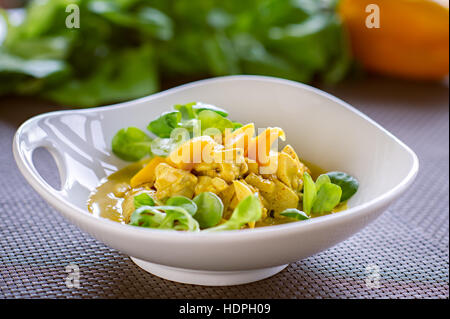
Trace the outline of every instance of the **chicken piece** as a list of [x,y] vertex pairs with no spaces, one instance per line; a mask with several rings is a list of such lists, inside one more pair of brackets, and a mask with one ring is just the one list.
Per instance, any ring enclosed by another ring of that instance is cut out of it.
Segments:
[[254,173],[250,173],[245,179],[246,182],[250,185],[255,187],[259,190],[264,192],[269,193],[273,192],[275,188],[275,184],[271,180],[263,178],[263,177]]
[[122,214],[124,218],[125,223],[129,222],[132,214],[135,210],[136,209],[134,203],[134,197],[143,193],[147,194],[156,201],[157,201],[156,197],[155,195],[156,191],[152,189],[147,185],[144,187],[134,188],[129,190],[126,194],[122,203]]
[[156,179],[154,185],[157,191],[156,194],[157,199],[161,200],[170,197],[177,195],[192,198],[194,194],[195,186],[197,184],[198,178],[194,175],[185,170],[181,169],[175,168],[165,163],[161,163],[156,167],[155,172]]
[[216,177],[213,178],[208,176],[200,176],[199,175],[197,184],[195,187],[195,195],[197,195],[204,192],[211,192],[215,194],[218,194],[224,190],[228,187],[228,185],[223,179]]
[[174,167],[186,170],[191,170],[195,163],[200,163],[205,161],[210,162],[211,160],[211,155],[214,149],[218,148],[220,149],[224,147],[219,144],[213,139],[209,136],[200,136],[189,140],[185,142],[180,146],[169,154],[167,161]]
[[285,153],[281,152],[278,157],[278,165],[276,174],[277,178],[289,187],[295,191],[297,191],[299,187],[300,182],[299,181],[300,177],[299,176],[299,172],[300,168],[298,162],[289,155]]
[[213,177],[217,177],[222,179],[229,183],[246,173],[248,169],[245,159],[243,150],[239,148],[234,148],[232,149],[215,149],[212,153],[211,159],[212,160],[194,164],[193,169],[198,175]]
[[[245,182],[245,180],[240,180],[236,181],[233,181],[237,201],[240,202],[247,197],[251,195],[256,194],[261,203],[262,213],[262,214],[261,218],[265,218],[267,215],[266,201],[265,200],[261,195],[257,188],[253,187]],[[255,224],[255,222],[249,223],[249,228],[254,228]]]
[[299,174],[302,180],[303,174],[305,171],[311,174],[311,172],[309,168],[302,162],[300,160],[294,149],[290,145],[286,145],[283,149],[282,152],[290,156],[298,163],[299,167]]
[[224,213],[227,212],[234,195],[235,195],[234,186],[232,183],[231,185],[229,185],[222,191],[217,195],[221,198],[221,199],[224,206]]
[[267,200],[269,209],[274,211],[275,213],[279,213],[288,208],[297,208],[299,200],[298,196],[293,190],[277,179],[273,179],[273,183],[275,184],[274,192],[267,192],[261,191],[263,197]]
[[229,183],[238,178],[242,175],[246,173],[248,169],[245,162],[239,164],[235,163],[218,163],[214,162],[212,163],[200,163],[194,165],[194,170],[200,175],[212,177],[218,177],[224,180]]
[[255,192],[254,191],[250,189],[249,185],[243,181],[237,181],[236,179],[233,183],[235,190],[236,195],[239,202],[243,200],[245,198],[253,194]]
[[246,172],[250,173],[259,174],[259,164],[254,160],[250,159],[247,157],[246,156],[245,161],[248,167],[248,171]]

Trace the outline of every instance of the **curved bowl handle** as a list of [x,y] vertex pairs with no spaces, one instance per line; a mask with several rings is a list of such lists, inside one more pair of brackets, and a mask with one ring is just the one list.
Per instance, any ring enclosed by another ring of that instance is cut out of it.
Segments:
[[[39,121],[43,120],[42,116],[38,116],[24,123],[18,130],[14,137],[13,146],[13,152],[17,165],[24,176],[36,190],[38,184],[45,185],[46,190],[59,195],[63,193],[64,186],[67,181],[67,166],[64,157],[52,143],[47,134],[39,125]],[[61,185],[61,189],[56,189],[48,183],[40,174],[36,168],[33,159],[33,153],[36,149],[42,147],[49,151],[56,163],[60,177]]]

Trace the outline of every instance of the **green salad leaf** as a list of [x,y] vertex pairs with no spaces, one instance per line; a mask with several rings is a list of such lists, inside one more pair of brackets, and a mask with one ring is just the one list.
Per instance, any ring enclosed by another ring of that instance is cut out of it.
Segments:
[[115,155],[127,161],[137,161],[143,158],[151,153],[151,145],[152,139],[145,133],[139,129],[135,127],[129,127],[124,129],[119,130],[115,135],[112,140],[112,150]]
[[305,213],[309,215],[311,211],[314,201],[316,197],[316,186],[311,176],[306,172],[304,172],[303,177],[304,186],[303,187],[303,209]]
[[242,124],[238,122],[233,122],[232,124],[233,126],[232,131],[234,131],[241,127],[243,127],[243,124]]
[[194,119],[197,117],[193,107],[193,106],[197,103],[193,102],[191,103],[190,103],[182,105],[179,104],[174,106],[174,109],[179,111],[181,114],[181,119],[185,121],[192,120],[190,119]]
[[175,149],[179,142],[171,138],[156,138],[152,140],[151,145],[151,153],[156,156],[165,157],[169,155],[171,151]]
[[212,227],[217,225],[220,221],[222,217],[224,207],[222,202],[220,198],[215,194],[211,192],[203,192],[196,196],[193,200],[196,205],[197,205],[198,209],[194,217],[198,222],[202,229]]
[[[134,211],[131,216],[129,224],[135,226],[151,228],[193,231],[199,231],[199,225],[197,222],[187,210],[179,206],[142,206]],[[164,213],[160,211],[166,211]]]
[[322,185],[327,183],[331,183],[331,181],[328,175],[324,174],[321,174],[316,180],[315,184],[316,188],[316,191],[318,191]]
[[134,199],[134,205],[135,209],[139,208],[143,206],[155,206],[155,202],[152,197],[151,197],[146,193],[141,193],[141,194],[134,196],[133,201]]
[[172,111],[170,112],[166,112],[161,115],[156,119],[150,122],[147,128],[148,130],[156,135],[161,138],[169,138],[172,130],[178,127],[179,117],[179,111]]
[[201,113],[201,112],[206,110],[215,112],[223,117],[227,117],[228,116],[228,112],[225,110],[216,106],[199,102],[194,102],[196,103],[192,103],[192,108],[195,112],[197,114]]
[[157,210],[151,206],[141,206],[134,211],[131,216],[129,224],[135,226],[143,227],[154,228],[158,227],[162,222],[167,215]]
[[298,220],[306,220],[310,218],[307,214],[302,211],[299,210],[294,208],[285,209],[285,210],[279,214],[282,216],[283,216]]
[[177,206],[158,206],[157,209],[166,211],[165,218],[161,222],[158,227],[160,229],[168,229],[190,231],[199,231],[200,229],[198,223],[187,210],[181,207]]
[[337,180],[336,176],[341,177],[340,182],[341,186],[346,184],[342,182],[344,176],[346,181],[350,181],[349,175],[343,173],[339,174],[334,174],[333,172],[320,175],[317,179],[315,183],[309,174],[305,171],[304,176],[303,203],[303,209],[306,214],[320,214],[330,212],[342,201],[343,191],[338,183],[332,182]]
[[288,208],[290,209],[286,209],[279,214],[282,216],[283,216],[291,218],[297,220],[306,220],[310,218],[307,214],[302,211],[299,210],[294,208]]
[[323,184],[322,184],[318,191],[312,207],[311,209],[312,213],[323,213],[332,211],[340,202],[342,191],[340,186],[328,182]]
[[343,172],[333,171],[335,172],[330,172],[326,173],[329,177],[332,183],[340,186],[342,190],[342,195],[340,201],[343,202],[351,198],[357,191],[359,187],[359,183],[357,179],[350,175]]
[[245,198],[237,205],[228,221],[224,223],[214,227],[203,230],[208,232],[212,231],[216,231],[233,230],[239,229],[246,224],[250,222],[254,222],[258,221],[261,217],[262,211],[261,204],[257,196],[258,195],[250,195]]
[[202,132],[203,131],[209,128],[214,128],[218,129],[222,132],[224,132],[226,128],[233,128],[233,122],[228,119],[222,116],[216,112],[215,111],[207,110],[202,110],[198,115],[198,119],[201,123]]
[[[194,102],[186,104],[174,106],[175,111],[166,112],[148,124],[147,129],[158,137],[152,139],[138,128],[132,127],[120,130],[114,137],[112,145],[114,154],[123,159],[129,161],[137,161],[148,155],[152,155],[164,157],[168,156],[173,150],[186,140],[191,138],[196,134],[208,134],[208,129],[214,128],[222,132],[227,128],[236,128],[243,125],[239,123],[233,122],[225,117],[228,113],[224,110],[218,107],[212,105],[199,102]],[[201,125],[202,132],[198,131]]]
[[192,216],[196,214],[197,210],[197,204],[193,201],[186,197],[182,196],[174,196],[169,198],[166,202],[166,206],[177,206],[182,208],[186,210]]

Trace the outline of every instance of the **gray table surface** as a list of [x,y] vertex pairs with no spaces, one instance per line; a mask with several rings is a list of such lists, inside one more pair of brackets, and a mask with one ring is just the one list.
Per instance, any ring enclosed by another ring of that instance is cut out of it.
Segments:
[[[123,254],[104,245],[70,224],[39,197],[24,180],[14,163],[11,146],[14,133],[20,123],[33,115],[57,109],[48,103],[26,98],[0,98],[0,298],[449,298],[449,94],[448,83],[426,84],[371,77],[323,89],[350,103],[389,130],[412,148],[419,155],[420,171],[414,185],[376,221],[362,231],[333,248],[301,261],[294,263],[277,275],[259,282],[233,287],[204,287],[175,283],[155,277],[139,269]],[[54,165],[46,153],[36,154],[42,174],[53,183],[57,182]],[[65,282],[67,264],[77,264],[80,269],[80,288],[67,288]],[[367,278],[374,278],[373,269],[378,269],[379,286],[367,285]]]

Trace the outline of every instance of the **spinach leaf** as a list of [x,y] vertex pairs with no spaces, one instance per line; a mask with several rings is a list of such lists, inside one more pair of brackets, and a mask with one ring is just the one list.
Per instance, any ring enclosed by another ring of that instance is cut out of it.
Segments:
[[280,215],[298,220],[306,220],[310,217],[303,212],[297,209],[293,208],[289,208],[280,213]]
[[134,205],[135,209],[139,208],[143,206],[155,206],[155,202],[152,197],[151,197],[146,193],[141,193],[141,194],[134,196]]
[[241,227],[250,222],[254,222],[258,221],[261,217],[262,211],[260,202],[256,194],[250,195],[243,199],[236,207],[231,216],[229,220],[222,224],[215,227],[209,228],[204,231],[214,231],[233,230],[243,228]]
[[201,228],[207,228],[212,227],[218,224],[222,218],[224,206],[220,198],[215,194],[211,192],[203,192],[195,197],[193,200],[197,205],[198,209],[194,217],[198,221]]
[[343,172],[333,171],[335,172],[331,172],[325,173],[329,176],[332,183],[340,186],[342,190],[342,195],[340,201],[343,202],[351,198],[357,191],[359,187],[359,183],[357,179],[350,175]]
[[173,196],[166,201],[166,206],[177,206],[182,208],[186,210],[189,214],[194,215],[195,215],[197,210],[197,206],[195,202],[194,202],[188,198],[183,196]]
[[304,186],[303,187],[303,209],[305,213],[309,215],[311,211],[311,209],[315,200],[316,194],[316,186],[311,176],[306,172],[304,172],[303,177]]
[[332,211],[340,202],[342,192],[341,188],[337,185],[330,183],[324,183],[318,191],[311,210],[313,214],[314,213],[323,213]]
[[112,141],[112,150],[115,155],[124,160],[129,161],[137,161],[150,154],[151,150],[151,138],[141,130],[135,127],[128,127],[128,128],[119,130],[113,138]]
[[179,111],[172,111],[170,112],[166,112],[164,113],[156,119],[150,122],[147,128],[149,131],[162,138],[169,138],[172,130],[178,127],[178,123],[180,119]]

